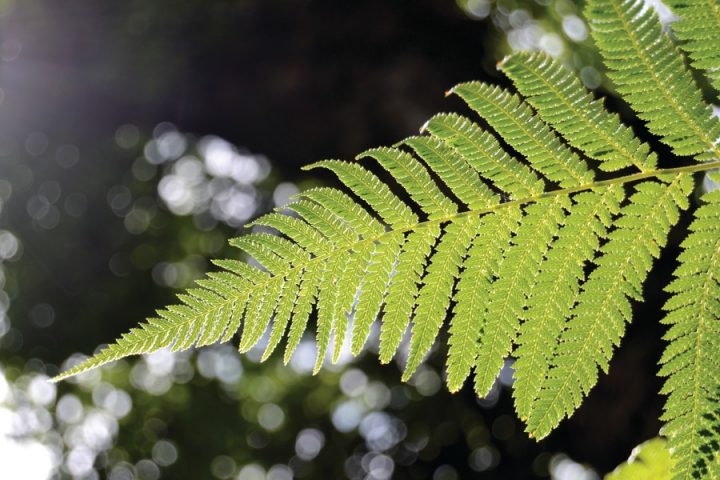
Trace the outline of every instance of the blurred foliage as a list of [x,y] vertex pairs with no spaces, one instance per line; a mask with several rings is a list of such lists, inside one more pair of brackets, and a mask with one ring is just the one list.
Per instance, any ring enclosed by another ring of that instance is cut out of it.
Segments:
[[487,68],[494,68],[493,60],[501,59],[513,51],[543,51],[549,55],[558,58],[578,72],[580,77],[588,88],[596,89],[605,82],[601,74],[603,70],[600,56],[593,46],[588,26],[582,16],[583,2],[575,2],[568,0],[457,0],[457,4],[465,11],[470,18],[485,21],[489,20],[496,27],[490,35],[494,50],[493,55],[486,56]]
[[633,451],[627,462],[620,465],[611,473],[604,478],[607,480],[666,480],[672,478],[672,474],[673,462],[670,456],[670,452],[667,446],[667,442],[662,438],[655,438],[637,446]]

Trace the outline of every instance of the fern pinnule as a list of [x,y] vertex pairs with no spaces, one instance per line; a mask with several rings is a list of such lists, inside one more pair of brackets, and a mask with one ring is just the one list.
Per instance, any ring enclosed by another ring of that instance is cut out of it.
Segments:
[[668,394],[663,417],[664,422],[663,434],[668,437],[676,463],[677,478],[717,478],[720,474],[718,447],[720,443],[720,420],[717,411],[720,400],[720,361],[717,356],[720,351],[720,190],[703,195],[704,204],[695,213],[695,219],[689,227],[691,233],[682,243],[683,252],[677,257],[680,263],[675,272],[675,279],[665,289],[673,294],[664,307],[668,313],[662,322],[671,326],[664,337],[669,343],[662,357],[660,375],[667,378],[662,393]]
[[500,211],[481,217],[477,232],[463,265],[464,269],[459,279],[454,299],[456,303],[450,319],[447,364],[447,382],[449,390],[454,392],[460,389],[476,364],[480,339],[487,319],[484,313],[490,294],[493,282],[498,273],[499,266],[522,217],[520,207],[510,207]]
[[483,334],[478,351],[475,370],[475,388],[478,395],[482,397],[487,395],[511,350],[521,323],[525,315],[524,311],[527,299],[534,285],[537,269],[548,250],[563,220],[569,201],[565,195],[541,200],[524,208],[524,218],[512,240],[512,245],[504,254],[499,268],[497,280],[492,285],[487,307],[483,315]]
[[464,217],[447,225],[431,258],[417,298],[413,319],[409,354],[403,377],[406,381],[413,374],[436,339],[446,315],[452,296],[454,284],[467,251],[480,223],[478,217]]
[[451,91],[459,96],[497,131],[512,147],[523,155],[535,170],[541,173],[548,179],[564,187],[589,184],[593,181],[594,175],[585,162],[561,142],[557,136],[519,97],[500,88],[477,82],[456,85]]
[[712,109],[703,102],[700,91],[696,87],[690,74],[684,65],[682,57],[662,28],[654,9],[645,0],[589,0],[586,6],[586,15],[592,26],[592,34],[610,72],[609,76],[623,97],[646,123],[650,131],[660,136],[665,143],[672,147],[674,154],[681,156],[695,156],[700,161],[720,158],[720,145],[716,142],[720,135],[720,121],[713,116]]
[[428,223],[411,232],[403,246],[396,265],[394,274],[388,289],[383,312],[383,320],[380,333],[380,347],[379,356],[381,362],[387,363],[395,356],[411,317],[419,290],[418,286],[425,268],[427,260],[440,233],[440,227],[434,223]]
[[616,171],[629,166],[635,166],[641,171],[651,170],[656,166],[657,158],[648,145],[639,141],[630,128],[623,125],[616,114],[609,113],[604,107],[601,101],[596,100],[584,87],[578,78],[557,61],[543,53],[517,53],[507,57],[499,64],[499,68],[510,78],[520,94],[536,109],[541,118],[551,125],[571,144],[591,158],[601,162],[599,168],[605,171]]
[[511,157],[492,134],[483,130],[470,120],[457,114],[438,114],[433,117],[423,126],[423,130],[427,130],[435,137],[440,139],[450,147],[455,149],[479,174],[490,182],[498,189],[508,195],[513,199],[532,197],[544,191],[545,187],[544,183],[533,170],[523,163]]

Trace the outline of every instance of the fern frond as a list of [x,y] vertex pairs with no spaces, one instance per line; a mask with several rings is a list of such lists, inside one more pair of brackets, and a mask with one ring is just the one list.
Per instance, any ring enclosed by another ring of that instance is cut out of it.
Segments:
[[510,352],[521,322],[524,318],[526,302],[536,279],[536,271],[560,227],[569,201],[567,197],[560,196],[543,200],[525,207],[523,220],[512,240],[512,245],[505,254],[498,271],[498,279],[493,283],[488,304],[481,321],[483,333],[478,351],[475,368],[475,390],[481,398],[487,395],[503,365],[505,358]]
[[545,54],[537,53],[518,53],[508,57],[499,64],[499,68],[510,77],[517,89],[538,112],[542,119],[552,126],[572,145],[590,157],[601,162],[600,169],[607,171],[615,171],[632,165],[643,171],[655,168],[657,161],[656,155],[650,150],[648,145],[639,141],[634,135],[631,129],[620,123],[618,116],[607,112],[601,102],[595,99],[584,87],[581,81],[558,62]]
[[672,24],[672,30],[683,43],[681,47],[689,53],[694,67],[705,71],[716,90],[720,90],[720,34],[720,4],[714,0],[670,0],[668,4],[674,13],[680,18]]
[[621,216],[615,223],[617,228],[609,236],[609,241],[602,247],[602,255],[597,261],[597,267],[583,286],[571,318],[560,337],[560,342],[551,361],[552,366],[537,398],[531,407],[527,423],[527,431],[537,438],[543,438],[564,418],[573,412],[597,381],[599,368],[606,372],[613,350],[618,344],[632,315],[629,299],[641,300],[642,283],[666,241],[669,230],[679,219],[680,209],[688,208],[687,197],[693,186],[692,177],[681,173],[669,179],[669,183],[643,182],[637,185],[629,203],[621,209]]
[[525,322],[521,328],[518,340],[518,346],[514,352],[516,360],[514,364],[515,378],[514,387],[515,407],[521,419],[525,420],[530,416],[532,404],[537,398],[550,366],[550,362],[558,337],[564,328],[580,289],[580,284],[585,278],[585,265],[594,258],[600,246],[600,239],[605,238],[613,217],[619,210],[625,191],[616,184],[593,192],[583,192],[575,195],[566,220],[559,232],[551,250],[542,263],[532,294],[529,299]]
[[459,96],[497,131],[514,149],[523,154],[533,168],[550,180],[564,187],[588,184],[592,182],[594,175],[583,160],[561,143],[557,137],[544,122],[534,114],[528,105],[523,102],[516,96],[500,88],[477,82],[456,85],[451,91]]
[[[215,260],[221,271],[213,272],[169,306],[86,361],[60,374],[55,381],[127,356],[162,349],[180,350],[229,340],[239,333],[239,351],[249,351],[269,331],[264,360],[285,340],[284,362],[288,362],[307,330],[311,316],[315,319],[316,373],[327,357],[337,362],[351,323],[351,351],[360,353],[376,320],[380,319],[379,358],[385,364],[395,356],[409,329],[409,350],[403,379],[407,380],[420,365],[449,317],[448,388],[456,392],[474,370],[475,392],[487,395],[507,357],[515,356],[515,407],[531,435],[541,439],[575,410],[605,370],[632,316],[631,300],[641,300],[643,283],[693,189],[692,173],[720,168],[720,122],[711,115],[683,62],[648,3],[638,0],[589,0],[587,11],[598,43],[620,93],[673,151],[705,162],[658,170],[656,154],[558,63],[541,54],[515,54],[500,64],[524,97],[476,81],[452,88],[491,128],[488,132],[469,119],[455,114],[437,114],[424,125],[422,134],[387,148],[369,149],[352,162],[325,160],[307,167],[332,170],[346,189],[314,188],[296,196],[293,202],[252,222],[255,232],[229,240],[249,261]],[[720,359],[720,192],[704,196],[705,205],[697,210],[666,305],[669,344],[663,357],[661,375],[666,376],[665,432],[677,462],[675,478],[720,475]],[[717,73],[717,18],[699,18],[700,0],[671,0],[682,17],[676,29],[697,67]],[[639,173],[597,175],[584,158],[598,160],[597,168],[609,173],[634,166]],[[372,157],[392,180],[387,183],[364,166]],[[629,185],[635,192],[625,199]]]
[[646,123],[650,131],[662,137],[662,141],[672,147],[675,154],[683,156],[695,156],[699,160],[720,159],[720,146],[717,141],[720,136],[720,122],[713,116],[711,108],[702,101],[701,95],[684,65],[682,57],[666,34],[662,32],[661,24],[653,8],[643,0],[589,0],[586,9],[586,16],[591,23],[593,36],[610,72],[609,76],[625,99]]
[[678,258],[680,264],[675,271],[676,278],[665,289],[673,295],[664,307],[668,313],[662,322],[671,326],[664,338],[669,342],[661,360],[660,376],[667,377],[662,393],[668,394],[663,419],[667,422],[662,432],[668,439],[676,461],[675,478],[720,478],[720,465],[718,455],[720,448],[720,361],[718,354],[720,350],[720,190],[705,194],[702,200],[707,203],[695,211],[695,219],[689,227],[691,234],[682,242],[683,251]]

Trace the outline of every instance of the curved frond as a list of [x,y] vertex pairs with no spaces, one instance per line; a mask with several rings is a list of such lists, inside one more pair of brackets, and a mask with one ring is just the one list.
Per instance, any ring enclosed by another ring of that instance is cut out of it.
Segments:
[[[220,271],[210,273],[170,305],[86,361],[61,373],[55,381],[124,357],[163,349],[180,350],[239,338],[239,351],[246,352],[267,337],[263,360],[285,343],[283,360],[287,363],[312,324],[317,352],[315,373],[327,359],[337,361],[348,336],[353,355],[361,353],[375,322],[379,321],[379,359],[387,364],[405,344],[409,347],[403,380],[412,377],[448,323],[447,386],[455,392],[473,372],[476,394],[487,395],[508,357],[515,357],[515,408],[532,436],[542,438],[575,410],[607,368],[632,316],[631,301],[641,301],[643,284],[694,189],[692,174],[720,168],[720,123],[703,100],[671,39],[663,31],[652,8],[643,0],[588,0],[587,12],[596,39],[618,90],[649,128],[688,163],[659,170],[655,153],[583,86],[569,70],[545,55],[522,53],[508,57],[500,64],[521,95],[478,82],[464,83],[452,88],[490,128],[457,114],[437,114],[424,125],[420,133],[389,148],[370,148],[355,161],[325,160],[306,167],[332,170],[344,188],[314,188],[295,196],[291,203],[252,222],[253,233],[229,240],[245,260],[214,260]],[[670,326],[660,374],[666,378],[665,429],[678,478],[719,478],[720,468],[720,192],[705,194],[680,255],[664,322]],[[706,70],[718,86],[718,4],[692,0],[670,0],[680,19],[674,28],[697,68]],[[612,475],[651,471],[649,453]]]

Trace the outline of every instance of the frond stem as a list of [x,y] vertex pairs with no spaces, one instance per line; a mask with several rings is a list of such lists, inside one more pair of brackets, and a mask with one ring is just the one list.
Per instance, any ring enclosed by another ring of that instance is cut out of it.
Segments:
[[[486,208],[455,213],[405,226],[392,230],[387,230],[381,234],[367,238],[341,246],[323,255],[316,256],[304,263],[296,263],[280,275],[285,277],[298,270],[304,269],[316,262],[322,262],[343,251],[354,250],[367,244],[382,240],[383,238],[393,234],[410,232],[422,227],[434,224],[440,225],[444,223],[466,217],[491,213],[500,209],[532,203],[548,198],[570,195],[577,192],[595,189],[606,186],[623,184],[666,175],[697,173],[720,168],[720,160],[699,164],[637,173],[592,183],[545,192],[541,194],[499,204]],[[271,275],[267,280],[254,284],[243,293],[248,294],[258,290],[263,291],[269,283],[275,280],[278,275]],[[215,310],[223,307],[226,303],[221,303],[202,314],[206,315]],[[235,301],[231,298],[226,298],[228,302]]]

